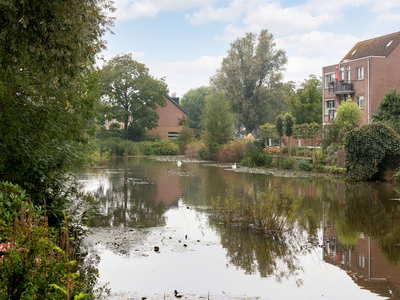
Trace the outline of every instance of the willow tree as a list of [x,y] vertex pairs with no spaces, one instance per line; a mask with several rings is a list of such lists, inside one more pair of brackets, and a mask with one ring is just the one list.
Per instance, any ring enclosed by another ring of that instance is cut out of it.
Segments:
[[61,198],[64,191],[66,174],[73,167],[80,150],[88,139],[98,118],[99,96],[96,92],[97,80],[93,66],[97,55],[105,48],[105,41],[101,38],[112,25],[112,20],[107,16],[109,10],[113,10],[110,0],[45,0],[41,1],[31,0],[24,1],[11,0],[0,2],[1,17],[0,22],[0,151],[0,179],[21,185],[28,192],[35,203],[43,203],[44,197],[48,204],[48,209],[63,202]]
[[210,79],[211,85],[220,91],[225,91],[227,99],[232,103],[232,110],[236,115],[237,120],[246,127],[247,132],[250,133],[258,126],[267,122],[274,123],[276,117],[284,108],[284,91],[282,81],[282,72],[287,61],[285,51],[276,49],[273,35],[266,30],[262,30],[259,36],[253,33],[247,33],[245,37],[237,38],[232,44],[227,56],[223,60],[221,66],[215,75]]

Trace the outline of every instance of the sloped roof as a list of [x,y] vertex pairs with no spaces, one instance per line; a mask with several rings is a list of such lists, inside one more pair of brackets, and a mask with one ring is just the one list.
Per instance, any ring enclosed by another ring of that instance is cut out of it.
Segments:
[[375,38],[357,43],[348,53],[342,60],[341,62],[372,56],[376,56],[387,57],[400,43],[400,31],[395,33],[394,33]]
[[165,98],[166,97],[170,100],[182,110],[187,114],[190,114],[181,106],[180,106],[179,102],[179,98],[171,98],[168,94],[164,94]]

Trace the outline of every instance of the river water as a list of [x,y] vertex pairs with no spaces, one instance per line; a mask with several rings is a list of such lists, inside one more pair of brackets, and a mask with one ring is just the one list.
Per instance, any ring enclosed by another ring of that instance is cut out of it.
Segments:
[[[350,183],[337,179],[315,178],[279,178],[271,175],[244,173],[239,169],[225,168],[202,163],[184,161],[180,167],[174,161],[159,161],[143,158],[116,158],[111,161],[109,167],[101,169],[89,169],[77,175],[87,190],[94,193],[99,204],[99,213],[88,221],[92,233],[86,240],[87,247],[100,258],[98,266],[100,284],[106,284],[111,293],[103,295],[107,299],[174,299],[178,297],[187,299],[400,299],[400,213],[399,190],[396,185],[385,183]],[[303,198],[301,209],[308,214],[297,231],[288,233],[284,238],[276,239],[251,229],[229,227],[212,217],[211,198],[223,197],[229,192],[239,199],[251,199],[273,187],[289,187],[296,193]],[[124,177],[139,179],[149,178],[149,183],[125,184]]]

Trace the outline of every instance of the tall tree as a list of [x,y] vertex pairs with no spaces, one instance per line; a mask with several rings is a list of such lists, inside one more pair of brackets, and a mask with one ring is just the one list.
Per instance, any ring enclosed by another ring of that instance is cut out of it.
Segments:
[[382,122],[393,128],[396,132],[400,133],[400,90],[398,91],[394,87],[386,93],[381,101],[378,106],[376,112],[372,117],[374,122]]
[[97,82],[96,73],[92,67],[98,54],[105,48],[102,37],[112,24],[112,20],[107,17],[108,10],[113,10],[109,0],[45,0],[41,1],[31,0],[23,1],[12,0],[0,2],[0,29],[0,161],[0,179],[21,185],[28,192],[35,203],[40,205],[46,199],[48,209],[63,202],[66,185],[64,180],[76,161],[83,144],[94,130],[94,122],[98,118],[99,96],[96,92]]
[[212,93],[206,97],[206,103],[204,112],[202,116],[202,122],[205,130],[203,137],[209,154],[213,155],[217,149],[218,146],[226,143],[233,139],[233,115],[231,111],[230,104],[227,100],[224,93],[222,92],[216,94]]
[[289,156],[291,156],[291,146],[290,139],[292,135],[293,135],[295,122],[293,117],[291,114],[287,113],[283,118],[284,130],[285,135],[288,136],[289,148]]
[[286,95],[287,111],[296,119],[296,124],[300,124],[316,122],[321,125],[322,121],[322,82],[318,77],[314,75],[310,75],[308,79],[304,80],[298,89],[295,89],[292,83],[289,83]]
[[275,126],[277,134],[279,137],[280,154],[282,154],[282,137],[284,134],[284,120],[282,115],[279,115],[276,119]]
[[266,30],[262,30],[259,36],[253,33],[247,33],[245,37],[239,38],[231,44],[231,47],[216,74],[210,79],[211,85],[218,90],[226,93],[227,99],[231,102],[233,111],[236,115],[239,122],[243,124],[249,134],[258,126],[267,122],[274,123],[276,117],[284,108],[284,93],[282,81],[282,72],[287,61],[285,51],[276,49],[273,35]]
[[205,106],[205,97],[211,93],[210,87],[204,86],[195,89],[191,89],[183,95],[180,101],[181,106],[187,110],[189,114],[189,127],[195,129],[199,130],[203,129],[201,125],[201,116]]
[[165,106],[166,102],[163,95],[168,92],[167,86],[163,79],[156,79],[151,76],[148,69],[145,65],[138,62],[132,58],[132,54],[128,53],[123,55],[117,55],[105,64],[102,69],[102,75],[100,79],[103,89],[103,95],[102,100],[112,106],[113,117],[125,124],[124,130],[128,129],[130,115],[132,118],[132,122],[143,128],[152,129],[158,127],[158,115],[155,110],[160,106]]

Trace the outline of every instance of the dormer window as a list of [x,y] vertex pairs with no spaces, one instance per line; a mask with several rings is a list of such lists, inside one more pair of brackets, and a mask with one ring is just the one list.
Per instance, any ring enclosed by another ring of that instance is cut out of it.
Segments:
[[388,44],[386,45],[386,49],[387,48],[392,44],[393,40],[390,40]]
[[351,55],[354,55],[356,53],[357,49],[355,49]]

